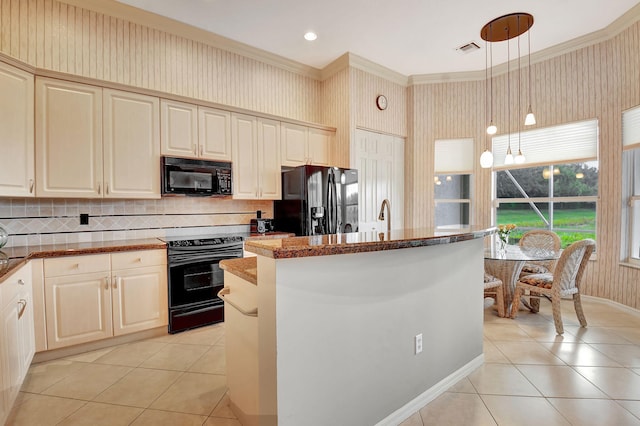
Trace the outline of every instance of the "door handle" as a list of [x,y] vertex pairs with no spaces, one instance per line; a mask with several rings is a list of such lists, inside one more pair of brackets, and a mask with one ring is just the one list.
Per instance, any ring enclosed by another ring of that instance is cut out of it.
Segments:
[[100,194],[101,194],[101,184],[98,184],[97,193]]
[[197,155],[197,145],[195,144],[193,144],[193,151],[194,155]]
[[110,278],[109,276],[105,276],[105,283],[106,283],[105,288],[107,291],[110,287]]
[[114,276],[112,282],[112,287],[114,290],[118,288],[118,284],[119,284],[120,277],[116,276]]
[[29,179],[29,192],[32,193],[33,193],[34,187],[34,181],[33,179]]
[[18,310],[18,319],[20,319],[23,315],[26,309],[27,305],[27,304],[26,300],[22,299],[21,298],[18,302],[19,307]]
[[105,194],[108,195],[109,193],[109,184],[107,184],[109,183],[105,184]]
[[258,317],[258,310],[257,306],[251,309],[245,309],[234,302],[227,296],[230,295],[230,287],[225,287],[218,292],[217,296],[221,299],[226,303],[228,303],[237,310],[244,315],[247,316]]

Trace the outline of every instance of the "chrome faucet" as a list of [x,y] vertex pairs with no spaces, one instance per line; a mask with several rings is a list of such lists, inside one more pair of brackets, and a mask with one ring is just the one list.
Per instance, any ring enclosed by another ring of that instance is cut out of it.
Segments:
[[387,211],[387,232],[390,232],[391,228],[391,220],[390,203],[388,199],[384,199],[381,205],[380,211],[379,213],[378,220],[384,221],[385,220],[385,216],[384,211],[386,205]]

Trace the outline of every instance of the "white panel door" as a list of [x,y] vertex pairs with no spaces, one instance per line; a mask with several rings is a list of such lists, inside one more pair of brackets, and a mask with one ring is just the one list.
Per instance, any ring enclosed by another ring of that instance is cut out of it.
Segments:
[[0,62],[0,125],[0,146],[2,146],[2,155],[0,155],[0,196],[10,196],[33,197],[35,184],[34,164],[35,160],[34,155],[34,75]]
[[257,124],[256,117],[238,114],[232,114],[232,140],[233,164],[232,168],[233,182],[233,198],[238,199],[257,199],[259,195],[258,176],[259,171],[258,166],[257,143]]
[[280,141],[280,122],[274,120],[262,119],[258,119],[258,143],[259,179],[259,199],[277,200],[281,199],[281,173],[279,145]]
[[102,88],[52,79],[37,77],[35,102],[36,144],[36,197],[54,197],[101,198],[103,186],[102,119]]
[[113,334],[116,336],[168,325],[168,307],[167,268],[163,265],[140,268],[136,268],[121,270],[114,270],[111,278],[113,307]]
[[192,104],[163,99],[160,104],[161,112],[161,155],[194,158],[198,156],[198,106]]
[[391,205],[391,229],[401,229],[404,225],[403,215],[404,191],[404,139],[392,136],[357,129],[353,148],[355,165],[359,172],[359,230],[383,232],[387,230],[387,222],[377,220],[383,199],[388,199]]
[[160,197],[160,120],[159,99],[155,97],[108,89],[104,89],[103,97],[104,101],[104,171],[105,186],[104,196],[110,198],[146,198],[151,199]]
[[226,111],[203,107],[198,107],[199,139],[199,154],[200,158],[213,160],[228,161],[232,161],[231,136],[231,114]]

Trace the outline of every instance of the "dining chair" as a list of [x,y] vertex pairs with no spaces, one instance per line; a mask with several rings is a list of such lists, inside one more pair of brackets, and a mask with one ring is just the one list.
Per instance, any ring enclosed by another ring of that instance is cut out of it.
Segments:
[[[555,232],[548,230],[532,230],[524,233],[519,242],[520,247],[525,248],[537,248],[555,251],[559,251],[561,247],[561,241],[559,237]],[[530,274],[553,273],[557,260],[550,260],[548,261],[530,261],[525,263],[520,274],[520,277]]]
[[499,279],[485,272],[484,275],[484,295],[492,297],[495,299],[495,303],[497,308],[499,317],[505,317],[505,303],[503,286],[503,282]]
[[[581,304],[579,288],[588,261],[595,247],[595,241],[591,239],[585,239],[572,244],[562,252],[553,273],[530,274],[520,278],[516,285],[510,316],[513,320],[517,315],[520,303],[514,303],[524,296],[538,300],[542,297],[550,298],[555,326],[557,334],[563,334],[563,327],[561,315],[561,298],[572,295],[575,311],[581,326],[586,328],[587,324]],[[532,307],[531,312],[537,312],[537,308]],[[525,294],[528,290],[529,294]]]

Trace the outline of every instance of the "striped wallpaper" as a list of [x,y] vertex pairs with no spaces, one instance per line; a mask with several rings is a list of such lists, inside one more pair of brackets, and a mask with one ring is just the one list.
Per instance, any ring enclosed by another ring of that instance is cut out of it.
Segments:
[[[590,262],[584,284],[584,293],[605,298],[640,309],[640,270],[620,265],[621,222],[621,111],[640,103],[640,24],[636,23],[610,40],[532,64],[533,106],[539,128],[575,121],[596,118],[599,123],[600,144],[599,149],[600,181],[597,215],[597,260]],[[485,147],[484,81],[424,84],[409,87],[408,136],[406,151],[405,222],[414,226],[429,226],[433,221],[433,147],[435,139],[469,137],[475,138],[475,154],[477,158]],[[489,223],[491,210],[491,171],[480,168],[478,161],[475,172],[473,221],[477,224]],[[506,118],[508,109],[517,110],[517,100],[515,96],[507,103],[507,75],[495,77],[497,109],[494,114],[501,133],[506,132],[507,125]],[[512,114],[511,129],[515,131],[527,105],[523,102],[523,113]],[[512,91],[517,83],[517,73],[511,72]],[[523,78],[523,90],[526,82]]]

